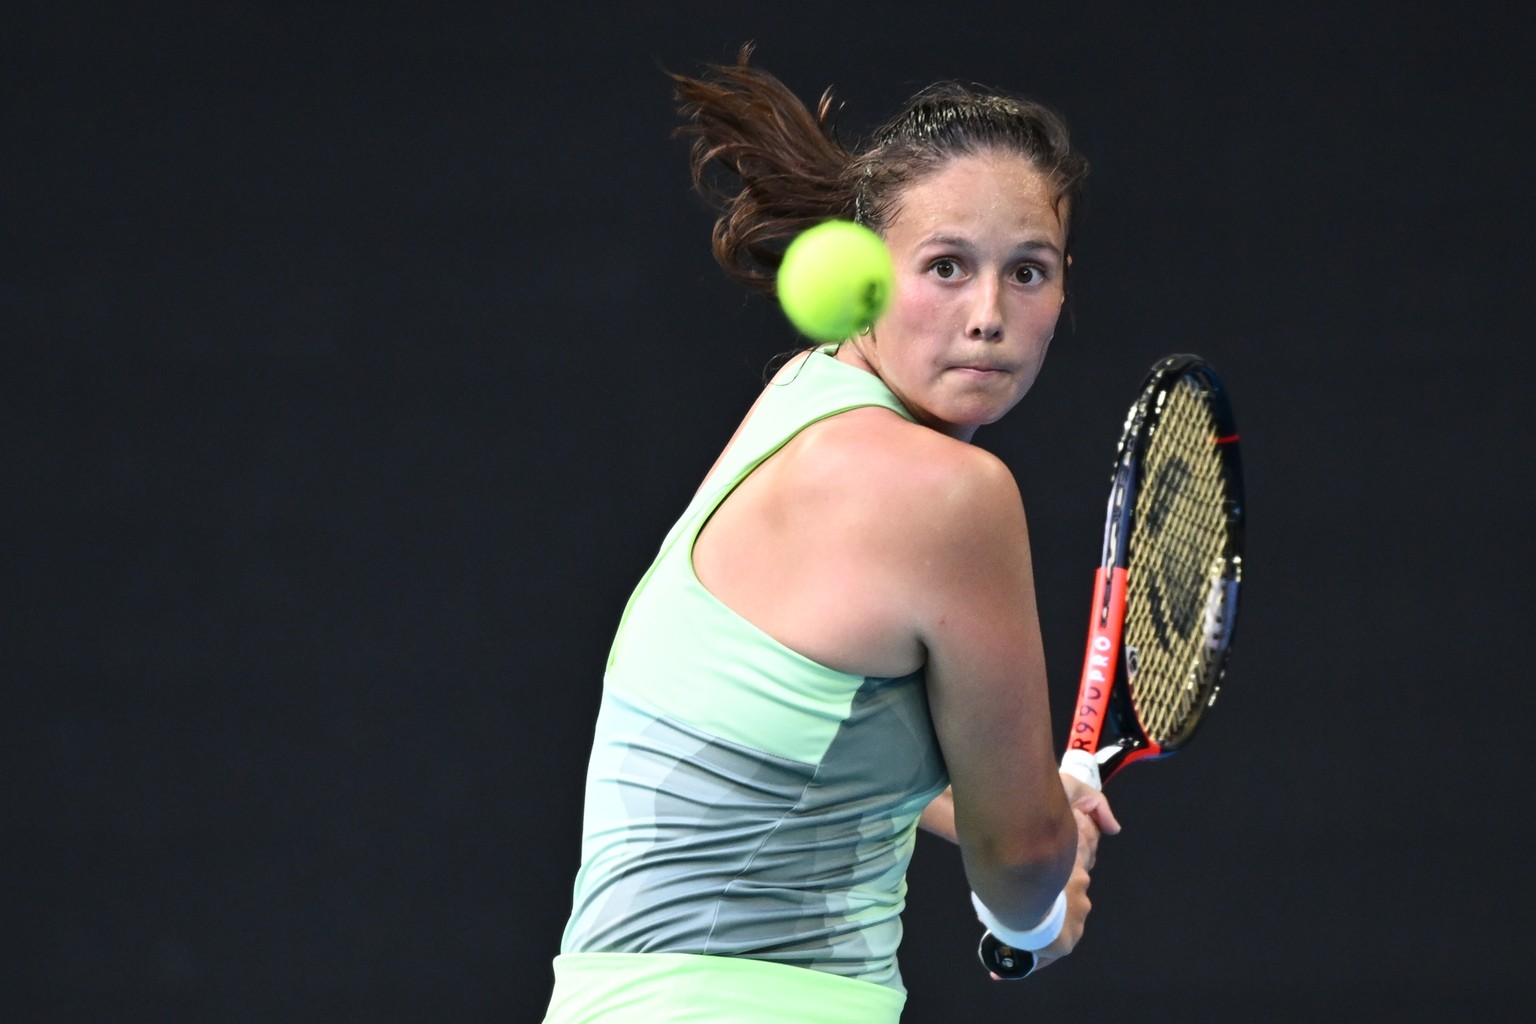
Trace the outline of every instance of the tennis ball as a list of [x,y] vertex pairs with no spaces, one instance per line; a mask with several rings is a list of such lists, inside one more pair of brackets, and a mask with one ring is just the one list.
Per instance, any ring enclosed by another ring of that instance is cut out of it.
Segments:
[[839,342],[873,323],[885,310],[894,286],[893,261],[882,239],[874,231],[850,221],[830,220],[802,232],[788,246],[777,275],[777,294],[785,315],[799,331],[817,342]]

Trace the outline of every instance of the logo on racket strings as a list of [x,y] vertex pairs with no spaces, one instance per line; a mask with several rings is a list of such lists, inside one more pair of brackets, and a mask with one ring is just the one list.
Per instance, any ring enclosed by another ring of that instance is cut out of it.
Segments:
[[1174,645],[1170,630],[1182,641],[1187,639],[1195,628],[1201,610],[1195,602],[1176,600],[1179,581],[1186,573],[1180,573],[1183,539],[1173,535],[1178,499],[1193,477],[1186,461],[1174,455],[1159,466],[1149,487],[1150,495],[1142,522],[1146,541],[1153,544],[1157,552],[1155,568],[1149,580],[1148,595],[1150,617],[1159,642],[1166,651]]

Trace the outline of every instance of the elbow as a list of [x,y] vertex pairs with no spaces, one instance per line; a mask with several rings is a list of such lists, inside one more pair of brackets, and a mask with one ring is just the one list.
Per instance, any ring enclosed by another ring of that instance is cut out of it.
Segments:
[[989,844],[990,848],[982,855],[999,870],[1012,875],[1035,878],[1058,889],[1066,883],[1075,864],[1078,836],[1075,819],[1070,812],[1030,829],[1027,833]]

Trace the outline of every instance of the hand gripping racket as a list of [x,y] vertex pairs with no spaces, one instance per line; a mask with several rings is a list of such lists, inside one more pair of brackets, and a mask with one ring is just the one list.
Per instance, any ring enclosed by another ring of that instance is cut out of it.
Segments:
[[[1224,385],[1213,369],[1196,355],[1167,356],[1153,367],[1127,417],[1116,458],[1106,519],[1102,558],[1096,576],[1086,656],[1062,769],[1098,788],[1126,764],[1170,755],[1187,743],[1218,694],[1232,638],[1242,566],[1244,504],[1238,437]],[[997,977],[1010,980],[1027,976],[1035,967],[1035,954],[1007,946],[987,932],[977,950],[984,966]]]

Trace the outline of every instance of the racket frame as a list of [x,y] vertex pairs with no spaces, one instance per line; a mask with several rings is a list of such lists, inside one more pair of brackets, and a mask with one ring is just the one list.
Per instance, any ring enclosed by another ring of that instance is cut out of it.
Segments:
[[[1226,390],[1213,368],[1197,355],[1182,353],[1162,358],[1147,374],[1138,397],[1128,413],[1116,457],[1108,503],[1100,564],[1096,571],[1088,639],[1064,764],[1089,753],[1097,766],[1098,785],[1131,762],[1167,757],[1188,743],[1202,715],[1219,693],[1230,647],[1242,572],[1244,497],[1238,434]],[[1130,547],[1137,496],[1143,482],[1144,456],[1173,390],[1189,380],[1203,391],[1217,429],[1216,443],[1223,447],[1222,469],[1227,497],[1223,509],[1226,522],[1226,541],[1222,556],[1227,568],[1219,582],[1221,609],[1206,637],[1212,652],[1205,674],[1196,681],[1201,706],[1174,735],[1159,742],[1150,738],[1137,716],[1126,679],[1129,660],[1135,656],[1123,644]],[[1115,736],[1111,743],[1102,742],[1106,724]]]

